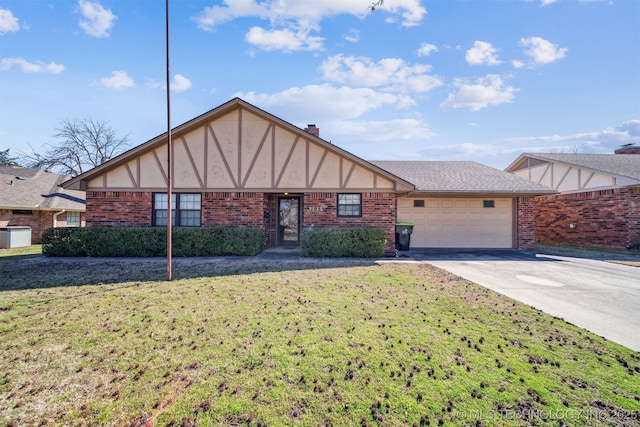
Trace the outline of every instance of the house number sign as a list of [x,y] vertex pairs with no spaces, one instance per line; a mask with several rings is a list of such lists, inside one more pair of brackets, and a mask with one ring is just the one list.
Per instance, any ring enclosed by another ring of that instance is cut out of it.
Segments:
[[307,209],[311,212],[322,212],[323,210],[323,208],[318,206],[311,206]]

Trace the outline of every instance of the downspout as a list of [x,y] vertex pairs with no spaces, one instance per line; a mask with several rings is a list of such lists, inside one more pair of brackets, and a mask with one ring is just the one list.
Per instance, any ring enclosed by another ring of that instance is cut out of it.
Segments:
[[56,228],[57,226],[57,216],[61,214],[66,212],[66,209],[62,209],[60,212],[54,213],[53,218],[53,228]]

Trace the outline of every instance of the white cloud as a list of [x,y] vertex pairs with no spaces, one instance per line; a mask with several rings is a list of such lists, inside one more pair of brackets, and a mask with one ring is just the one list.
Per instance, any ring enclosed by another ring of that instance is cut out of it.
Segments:
[[567,48],[561,48],[547,40],[539,37],[532,37],[528,38],[522,38],[519,44],[525,48],[524,54],[529,57],[534,64],[548,64],[564,58],[568,50]]
[[474,47],[468,50],[465,57],[468,63],[472,65],[480,65],[484,64],[489,65],[496,65],[502,63],[498,59],[497,54],[498,50],[493,47],[491,43],[480,41],[475,41]]
[[371,58],[346,56],[340,54],[328,58],[322,62],[321,68],[324,80],[335,82],[367,87],[381,87],[391,91],[419,93],[427,92],[443,84],[441,79],[428,74],[431,70],[430,66],[421,64],[410,66],[401,59],[397,58],[388,58],[375,62]]
[[438,136],[430,127],[421,120],[413,118],[407,118],[405,119],[395,119],[384,121],[350,121],[334,120],[328,122],[328,129],[331,129],[332,137],[336,136],[341,141],[348,143],[355,141],[359,143],[382,142],[388,142],[399,143],[403,141],[409,141],[424,140]]
[[[349,14],[364,18],[369,12],[368,3],[361,0],[328,0],[318,1],[298,0],[267,0],[263,1],[249,0],[223,0],[224,6],[215,6],[207,7],[198,15],[194,18],[199,28],[209,31],[213,30],[216,26],[235,19],[245,17],[255,17],[268,20],[275,24],[290,21],[317,23],[325,18],[342,14]],[[402,16],[404,26],[416,26],[427,13],[419,0],[394,0],[376,8],[376,10]]]
[[464,158],[468,159],[471,158],[475,158],[479,155],[491,155],[496,154],[496,151],[500,149],[492,144],[485,144],[471,143],[467,142],[467,143],[444,145],[436,147],[430,148],[429,152],[438,151],[442,152],[454,157],[460,157],[455,154],[462,154]]
[[626,135],[630,140],[622,143],[640,143],[640,119],[637,119],[624,122],[620,125],[615,128],[615,131],[621,135]]
[[344,35],[344,39],[352,43],[356,43],[360,41],[360,32],[356,29],[351,29]]
[[190,80],[182,75],[178,74],[175,74],[173,79],[171,83],[171,90],[175,91],[176,92],[183,92],[191,88],[192,84]]
[[80,27],[88,34],[94,37],[101,38],[109,37],[111,28],[113,27],[115,19],[117,18],[109,9],[105,9],[100,3],[86,0],[79,0],[78,3],[82,17],[79,23]]
[[245,37],[248,42],[267,51],[280,50],[287,52],[306,50],[317,50],[321,48],[324,39],[320,37],[314,37],[309,34],[310,29],[301,29],[296,31],[290,28],[279,30],[266,30],[260,27],[252,27]]
[[[349,14],[364,18],[369,12],[366,1],[358,0],[327,0],[319,1],[297,0],[267,0],[259,2],[255,0],[223,0],[223,4],[204,8],[194,19],[199,29],[211,31],[220,25],[238,18],[253,17],[269,21],[271,26],[268,30],[254,26],[246,36],[246,40],[266,50],[318,50],[322,48],[323,37],[311,36],[311,32],[320,32],[320,22],[328,17],[344,14]],[[427,12],[422,6],[420,0],[397,0],[393,2],[387,2],[377,9],[376,13],[384,12],[401,16],[403,26],[416,26]]]
[[146,79],[145,86],[148,88],[153,90],[158,89],[163,87],[161,83],[156,80],[152,78],[147,77]]
[[268,110],[276,109],[287,111],[285,117],[294,122],[298,121],[313,120],[317,121],[340,118],[345,119],[352,119],[360,117],[366,113],[386,105],[401,107],[405,106],[412,101],[405,96],[379,92],[369,88],[353,88],[344,86],[338,87],[327,84],[321,85],[309,85],[302,87],[293,87],[277,93],[272,94],[249,92],[234,95]]
[[417,53],[418,56],[428,56],[433,52],[437,52],[438,50],[437,46],[433,44],[427,43],[422,43]]
[[13,14],[11,10],[5,9],[0,8],[0,35],[11,32],[15,32],[19,31],[20,27],[18,20]]
[[563,152],[568,153],[575,152],[577,147],[581,151],[586,151],[596,153],[613,153],[613,150],[624,144],[633,144],[640,145],[640,119],[635,119],[624,122],[619,125],[613,127],[609,127],[599,131],[585,132],[568,135],[559,135],[533,136],[507,139],[505,142],[512,145],[517,145],[519,151],[528,152]]
[[557,2],[557,0],[541,0],[541,7],[543,7]]
[[3,58],[0,64],[0,69],[4,70],[8,70],[15,66],[20,67],[24,73],[44,73],[59,74],[66,68],[62,65],[51,62],[47,64],[41,61],[34,63],[29,62],[23,58]]
[[116,89],[131,87],[135,86],[135,83],[132,77],[129,76],[126,72],[122,71],[112,71],[112,77],[104,78],[100,80],[101,84],[107,88]]
[[519,69],[525,67],[525,63],[521,60],[513,60],[512,63],[513,67],[517,69]]
[[[393,1],[387,1],[381,6],[376,8],[377,11],[379,9],[388,11],[394,14],[400,14],[404,19],[402,23],[403,26],[410,27],[418,25],[422,20],[422,19],[427,13],[426,9],[421,4],[420,0],[397,0]],[[355,1],[358,6],[361,2]]]
[[379,92],[369,88],[352,88],[344,86],[338,87],[327,84],[291,88],[274,94],[249,92],[234,94],[257,106],[273,113],[302,128],[309,123],[316,123],[320,129],[320,136],[357,155],[359,151],[365,149],[368,157],[389,158],[389,154],[383,151],[391,145],[380,144],[370,151],[371,143],[393,142],[395,156],[399,156],[400,143],[408,153],[416,153],[415,148],[407,148],[412,144],[420,145],[426,140],[436,135],[423,120],[415,117],[394,117],[387,120],[360,120],[364,115],[384,109],[384,118],[392,114],[388,107],[403,108],[408,102],[405,96]]
[[497,75],[489,75],[484,78],[477,79],[475,83],[469,83],[459,78],[455,83],[458,89],[457,92],[451,93],[445,101],[440,104],[441,109],[467,109],[471,111],[476,111],[488,107],[513,102],[517,89],[510,86],[503,86],[503,82],[501,77]]

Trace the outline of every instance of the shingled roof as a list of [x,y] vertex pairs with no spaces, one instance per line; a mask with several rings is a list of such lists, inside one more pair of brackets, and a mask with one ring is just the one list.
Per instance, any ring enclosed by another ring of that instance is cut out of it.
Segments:
[[18,167],[0,167],[0,209],[49,210],[60,210],[64,209],[78,211],[85,211],[85,191],[66,190],[59,186],[63,182],[70,177],[35,169]]
[[614,176],[627,178],[640,182],[640,155],[628,154],[573,154],[539,153],[525,153],[518,157],[506,170],[513,170],[520,163],[529,158],[550,162],[563,163],[571,166],[609,174]]
[[371,161],[377,166],[384,169],[397,176],[414,184],[417,192],[478,195],[483,194],[501,194],[513,196],[522,195],[532,195],[553,194],[558,192],[548,187],[532,182],[509,173],[472,161]]

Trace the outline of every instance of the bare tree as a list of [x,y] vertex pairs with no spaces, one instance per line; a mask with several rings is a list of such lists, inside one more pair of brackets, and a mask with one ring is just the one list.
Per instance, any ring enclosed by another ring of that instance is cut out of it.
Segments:
[[66,175],[76,176],[90,169],[102,164],[123,152],[129,147],[127,136],[121,137],[117,136],[115,132],[106,122],[90,119],[83,120],[63,121],[53,136],[59,140],[58,144],[45,144],[46,153],[37,153],[33,150],[29,153],[22,155],[20,160],[31,167],[38,168]]
[[385,0],[378,0],[370,4],[368,8],[373,12],[378,7],[383,5],[384,1]]

